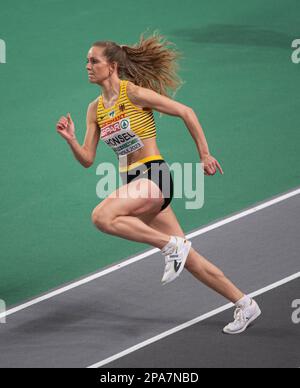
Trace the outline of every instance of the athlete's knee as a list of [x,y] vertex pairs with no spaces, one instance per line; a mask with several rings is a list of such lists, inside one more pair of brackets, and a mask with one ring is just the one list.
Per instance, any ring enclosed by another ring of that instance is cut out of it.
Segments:
[[100,230],[104,232],[109,232],[112,219],[111,218],[108,211],[103,207],[96,207],[93,211],[91,215],[91,218],[94,225]]

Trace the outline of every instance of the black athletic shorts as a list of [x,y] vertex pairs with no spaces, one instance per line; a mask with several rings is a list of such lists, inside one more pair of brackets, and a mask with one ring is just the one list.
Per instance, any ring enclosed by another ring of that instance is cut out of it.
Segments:
[[146,162],[131,170],[126,172],[120,172],[121,179],[124,185],[128,184],[134,180],[146,178],[153,181],[160,189],[164,197],[164,203],[160,211],[162,211],[169,206],[173,198],[174,194],[174,185],[171,173],[168,164],[162,159],[160,160],[154,160]]

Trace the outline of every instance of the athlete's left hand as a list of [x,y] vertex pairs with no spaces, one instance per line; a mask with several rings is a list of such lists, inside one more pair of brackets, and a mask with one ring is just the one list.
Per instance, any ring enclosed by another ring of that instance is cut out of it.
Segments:
[[224,173],[222,169],[222,168],[217,160],[211,155],[206,155],[205,157],[201,158],[202,165],[204,170],[204,174],[210,176],[212,176],[216,174],[217,170],[218,169],[223,176]]

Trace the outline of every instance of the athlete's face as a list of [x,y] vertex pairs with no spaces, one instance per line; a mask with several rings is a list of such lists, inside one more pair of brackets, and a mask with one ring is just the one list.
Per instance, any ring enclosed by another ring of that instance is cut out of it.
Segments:
[[92,47],[88,52],[86,68],[88,72],[89,80],[92,83],[102,84],[102,82],[108,78],[112,73],[112,66],[108,62],[106,58],[103,54],[104,49],[99,47]]

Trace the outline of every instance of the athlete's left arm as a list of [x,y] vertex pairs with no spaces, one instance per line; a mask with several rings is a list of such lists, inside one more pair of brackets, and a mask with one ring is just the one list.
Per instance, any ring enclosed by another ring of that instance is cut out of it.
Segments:
[[154,109],[159,112],[174,116],[180,117],[184,122],[194,140],[201,158],[205,166],[205,171],[210,175],[214,175],[217,167],[223,175],[222,169],[217,160],[211,156],[203,129],[193,109],[170,98],[159,94],[149,89],[140,87],[130,82],[129,81],[127,89],[128,98],[136,105],[146,108]]

